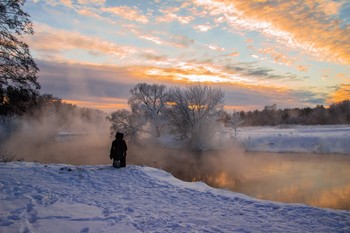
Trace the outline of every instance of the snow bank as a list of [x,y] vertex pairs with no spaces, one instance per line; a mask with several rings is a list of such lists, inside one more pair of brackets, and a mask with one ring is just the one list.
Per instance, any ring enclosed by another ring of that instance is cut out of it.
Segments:
[[285,204],[254,199],[244,195],[222,190],[211,188],[203,183],[190,183],[181,181],[163,171],[148,167],[132,166],[117,170],[107,166],[44,165],[24,162],[0,164],[0,232],[155,232],[350,232],[350,212],[316,208],[298,204]]
[[350,126],[345,125],[331,126],[299,126],[287,127],[243,127],[238,129],[237,140],[243,144],[246,151],[275,152],[292,152],[315,153],[331,153],[350,154]]

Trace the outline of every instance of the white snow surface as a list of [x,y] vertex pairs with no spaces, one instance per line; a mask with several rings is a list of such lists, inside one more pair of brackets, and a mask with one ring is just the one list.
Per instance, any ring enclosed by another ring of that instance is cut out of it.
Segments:
[[286,204],[255,199],[244,195],[220,189],[214,189],[201,182],[191,183],[178,180],[168,173],[154,168],[133,165],[120,169],[115,169],[107,165],[83,166],[42,164],[25,162],[0,163],[0,232],[111,232],[350,232],[350,211],[315,208],[300,204]]
[[[286,152],[301,153],[313,153],[330,154],[334,153],[339,154],[350,154],[350,125],[326,125],[322,126],[284,125],[285,126],[265,127],[241,127],[237,129],[236,140],[243,144],[246,151],[269,152],[275,152],[282,153]],[[230,130],[228,134],[232,134],[232,130]]]

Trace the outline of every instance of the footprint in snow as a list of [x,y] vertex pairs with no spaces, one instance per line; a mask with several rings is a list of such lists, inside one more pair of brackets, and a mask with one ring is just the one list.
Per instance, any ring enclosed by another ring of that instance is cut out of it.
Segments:
[[125,208],[124,211],[126,212],[133,213],[134,211],[135,210],[129,207],[127,208]]

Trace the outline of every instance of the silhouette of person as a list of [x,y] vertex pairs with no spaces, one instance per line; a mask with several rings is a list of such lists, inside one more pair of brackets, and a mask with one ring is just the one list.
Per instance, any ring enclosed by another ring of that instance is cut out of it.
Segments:
[[113,159],[113,167],[118,168],[122,167],[126,167],[126,156],[127,146],[125,140],[123,139],[124,135],[123,133],[117,132],[115,138],[116,138],[112,143],[112,144],[110,152],[110,159]]

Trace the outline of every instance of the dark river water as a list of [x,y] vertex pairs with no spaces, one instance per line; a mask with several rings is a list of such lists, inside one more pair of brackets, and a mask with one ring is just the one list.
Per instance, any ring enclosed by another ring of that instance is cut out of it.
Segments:
[[[129,145],[127,164],[145,165],[160,168],[171,173],[176,177],[185,181],[202,181],[213,187],[227,189],[261,199],[290,203],[302,203],[313,206],[329,208],[350,210],[350,155],[329,154],[271,153],[248,153],[238,147],[234,147],[223,150],[200,152],[193,152],[184,150],[164,148],[155,145],[146,147],[138,147]],[[21,147],[21,151],[16,151],[16,159],[22,159],[28,161],[36,161],[44,163],[63,163],[84,165],[103,164],[110,164],[109,155],[110,142],[98,143],[94,141],[81,141],[81,143],[72,142],[46,143],[42,145],[36,144],[31,144],[26,147]]]

